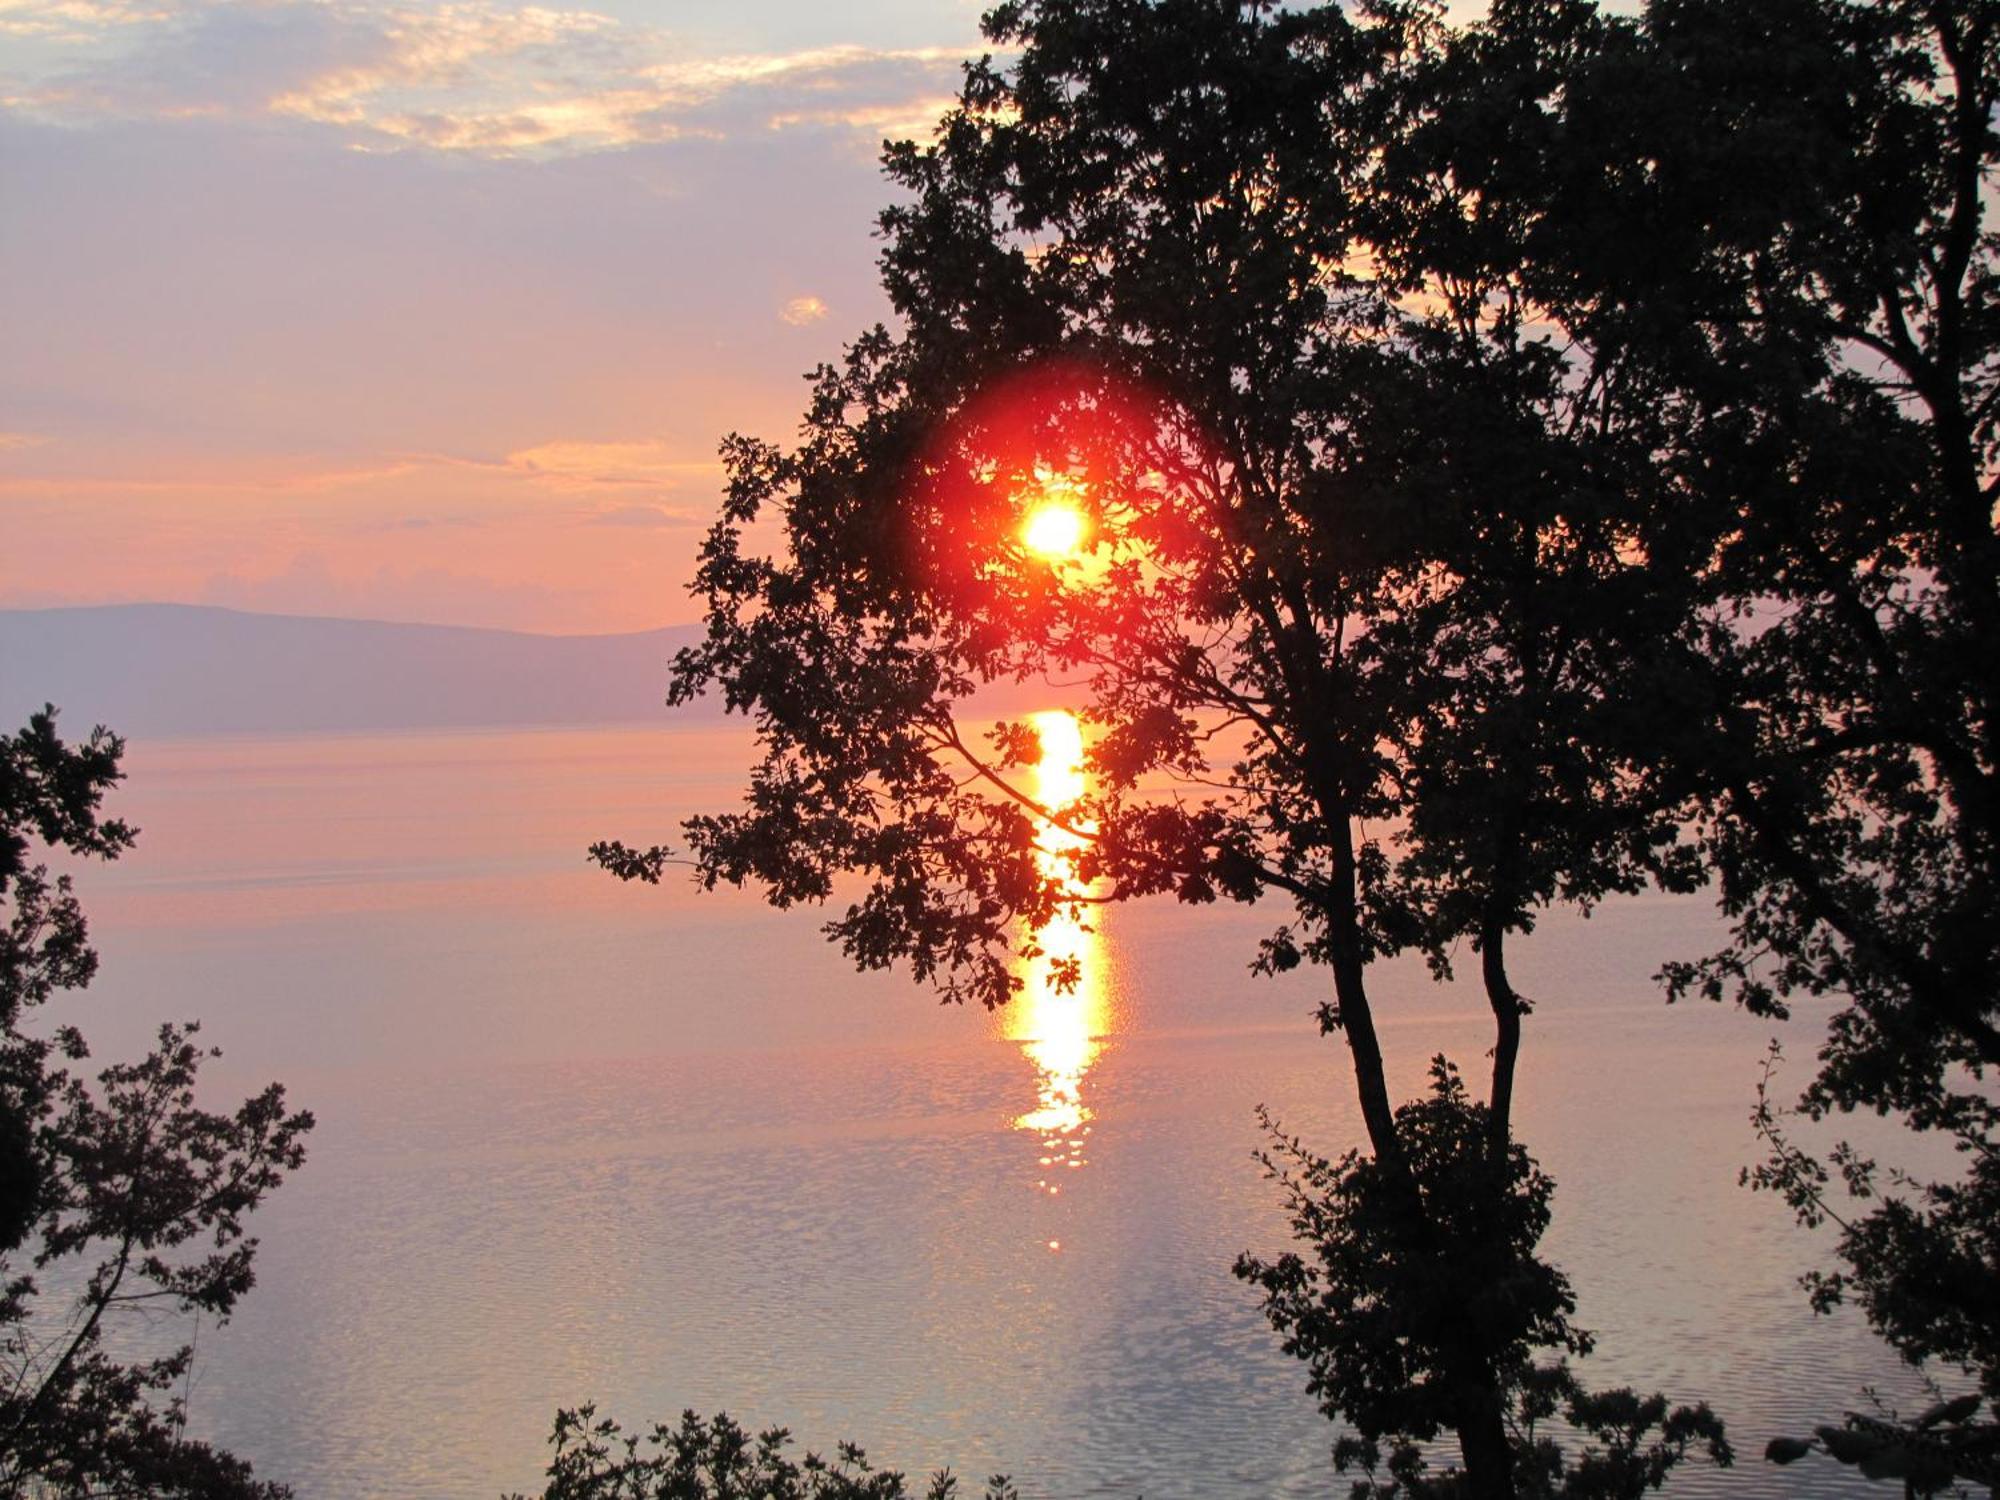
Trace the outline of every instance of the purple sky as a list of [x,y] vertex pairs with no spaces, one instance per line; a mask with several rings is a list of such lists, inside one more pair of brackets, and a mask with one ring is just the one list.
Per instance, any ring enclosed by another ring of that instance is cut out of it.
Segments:
[[0,492],[9,544],[0,555],[0,606],[162,599],[280,610],[570,631],[640,628],[693,617],[682,585],[717,488],[716,441],[730,429],[789,436],[804,400],[803,372],[885,311],[874,286],[872,218],[888,197],[874,160],[882,135],[920,130],[949,102],[960,58],[979,49],[976,4],[675,3],[562,10],[497,4],[229,3],[191,0],[0,0]]

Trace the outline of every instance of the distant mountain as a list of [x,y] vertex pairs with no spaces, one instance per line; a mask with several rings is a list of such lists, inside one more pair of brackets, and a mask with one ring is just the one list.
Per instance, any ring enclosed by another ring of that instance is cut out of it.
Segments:
[[[125,735],[154,736],[670,721],[663,703],[671,656],[700,637],[698,626],[607,636],[547,636],[507,631],[251,613],[208,607],[151,604],[0,612],[0,731],[12,731],[45,702],[57,704],[71,733],[100,722]],[[712,718],[720,711],[699,704],[694,711]]]

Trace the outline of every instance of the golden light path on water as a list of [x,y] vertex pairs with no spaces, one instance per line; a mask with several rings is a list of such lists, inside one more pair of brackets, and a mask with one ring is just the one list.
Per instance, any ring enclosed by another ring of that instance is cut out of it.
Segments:
[[[1042,955],[1022,963],[1023,988],[1002,1012],[1004,1037],[1019,1044],[1038,1072],[1036,1107],[1015,1118],[1015,1127],[1040,1137],[1038,1190],[1059,1196],[1068,1173],[1084,1167],[1093,1114],[1084,1100],[1083,1082],[1102,1049],[1109,1011],[1100,936],[1073,914],[1059,914],[1038,934]],[[1035,768],[1034,795],[1043,806],[1058,812],[1075,802],[1084,791],[1083,748],[1080,725],[1072,714],[1058,709],[1030,716],[1041,745],[1041,759]],[[1045,823],[1036,842],[1043,873],[1077,890],[1071,853],[1083,843],[1077,833]],[[1078,966],[1074,985],[1060,986],[1056,974],[1071,960]]]

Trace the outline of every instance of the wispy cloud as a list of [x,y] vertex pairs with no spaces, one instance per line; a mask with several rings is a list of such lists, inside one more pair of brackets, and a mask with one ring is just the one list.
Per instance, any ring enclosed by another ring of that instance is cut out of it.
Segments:
[[669,30],[631,25],[597,11],[462,0],[432,6],[361,0],[134,0],[0,0],[0,33],[65,38],[78,51],[0,85],[6,107],[72,124],[105,118],[233,117],[289,120],[340,132],[357,150],[423,149],[499,156],[562,153],[804,125],[871,133],[924,134],[936,121],[966,46],[873,47],[855,44],[703,56]]
[[[454,145],[521,139],[530,145],[568,136],[601,134],[601,110],[579,108],[580,101],[535,97],[562,83],[564,70],[586,61],[602,66],[608,56],[590,45],[617,28],[614,19],[584,10],[504,9],[481,3],[455,3],[432,8],[342,9],[342,21],[354,36],[367,42],[363,61],[329,66],[268,98],[270,112],[327,125],[362,128],[431,144]],[[439,139],[442,125],[453,120],[453,100],[464,140]]]
[[107,30],[138,24],[156,24],[171,19],[172,11],[166,6],[141,0],[0,0],[0,36],[41,39],[74,45],[86,45],[101,38]]
[[[566,469],[439,455],[367,469],[300,469],[288,483],[273,472],[232,488],[187,478],[139,483],[0,480],[9,546],[0,550],[0,605],[181,599],[256,609],[569,631],[644,628],[669,620],[694,567],[692,542],[709,518],[712,496],[692,484],[683,503],[661,497],[655,444],[572,444]],[[634,454],[653,468],[632,468]]]
[[509,453],[503,463],[508,471],[565,489],[643,487],[670,488],[688,476],[719,473],[719,466],[714,459],[691,460],[665,443],[654,441],[597,442],[560,439]]
[[[217,496],[311,495],[368,490],[395,481],[456,470],[489,485],[496,479],[532,492],[564,494],[597,490],[670,490],[692,479],[721,476],[721,465],[713,458],[690,458],[673,445],[653,440],[599,442],[556,440],[509,452],[499,459],[432,453],[390,454],[372,462],[330,464],[276,457],[230,471],[207,468],[139,477],[127,474],[17,474],[0,476],[0,496],[68,496],[208,493]],[[48,441],[34,434],[0,432],[0,452],[38,448]]]
[[[391,458],[372,464],[345,466],[268,462],[226,470],[210,469],[142,477],[115,473],[48,474],[25,473],[0,476],[0,498],[13,495],[82,497],[97,494],[181,494],[196,490],[216,495],[298,495],[355,489],[416,473],[425,468],[450,461],[425,457]],[[22,434],[0,434],[0,451],[41,447],[46,441]],[[10,444],[4,439],[27,436],[27,441]]]
[[824,320],[829,311],[825,302],[817,296],[807,295],[790,299],[781,310],[780,316],[785,323],[795,326],[805,326]]
[[594,512],[586,517],[586,524],[600,526],[627,527],[643,529],[680,528],[704,525],[709,518],[691,511],[652,505],[630,505]]
[[773,131],[805,127],[834,127],[851,131],[874,143],[884,139],[928,139],[943,116],[957,104],[955,95],[938,92],[893,103],[868,103],[820,108],[788,109],[772,115],[767,122]]

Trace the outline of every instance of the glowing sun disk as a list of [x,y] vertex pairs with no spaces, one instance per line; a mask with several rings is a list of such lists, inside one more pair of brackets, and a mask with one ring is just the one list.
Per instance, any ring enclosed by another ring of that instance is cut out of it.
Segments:
[[1066,557],[1075,553],[1083,537],[1083,518],[1078,510],[1067,504],[1052,502],[1039,505],[1026,517],[1021,534],[1023,543],[1029,550],[1050,558]]

